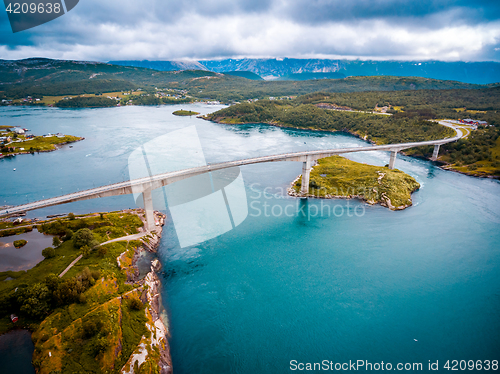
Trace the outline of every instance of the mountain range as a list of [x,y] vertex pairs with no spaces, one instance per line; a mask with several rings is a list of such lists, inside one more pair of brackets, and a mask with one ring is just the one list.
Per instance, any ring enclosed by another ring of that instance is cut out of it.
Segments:
[[221,73],[234,72],[251,72],[267,80],[297,80],[342,78],[352,76],[403,76],[429,78],[443,80],[451,80],[476,84],[487,84],[500,82],[500,63],[494,62],[454,62],[432,61],[377,61],[314,59],[274,58],[276,59],[234,59],[190,61],[110,61],[109,63],[117,65],[148,68],[163,71],[186,70],[204,70]]

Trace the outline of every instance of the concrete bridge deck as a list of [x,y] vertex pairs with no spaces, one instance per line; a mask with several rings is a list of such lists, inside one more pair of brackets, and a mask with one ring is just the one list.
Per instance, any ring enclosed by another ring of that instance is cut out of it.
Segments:
[[434,145],[433,160],[437,159],[440,145],[458,140],[464,136],[460,129],[446,122],[441,121],[440,124],[452,128],[457,132],[455,137],[429,141],[370,146],[307,151],[265,156],[233,161],[224,162],[159,174],[148,177],[126,181],[81,191],[8,208],[0,209],[0,216],[4,216],[61,204],[97,198],[129,194],[140,192],[143,196],[149,230],[154,229],[153,209],[151,191],[181,180],[209,172],[228,168],[260,163],[290,161],[303,162],[302,176],[303,175],[301,192],[307,194],[309,187],[309,175],[313,162],[321,158],[348,153],[378,151],[391,151],[389,167],[394,168],[397,152],[409,148]]

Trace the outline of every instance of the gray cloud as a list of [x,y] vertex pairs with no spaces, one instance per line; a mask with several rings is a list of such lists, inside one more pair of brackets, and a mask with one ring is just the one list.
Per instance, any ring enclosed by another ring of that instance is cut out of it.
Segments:
[[24,32],[12,34],[5,12],[0,15],[0,58],[9,59],[37,56],[73,59],[115,60],[120,59],[202,59],[232,57],[308,57],[402,59],[480,60],[499,60],[500,34],[500,3],[489,1],[465,1],[423,0],[419,2],[398,0],[271,0],[236,1],[232,0],[187,0],[178,2],[154,0],[145,1],[129,0],[86,0],[81,2],[70,13],[52,22]]
[[[469,24],[475,24],[490,20],[499,19],[500,3],[493,1],[479,1],[473,2],[469,1],[427,0],[414,1],[398,0],[359,0],[355,1],[335,0],[297,0],[290,3],[284,1],[282,9],[289,17],[297,21],[310,23],[352,20],[371,19],[389,19],[393,22],[420,23],[433,19],[432,15],[450,12],[454,14],[454,22],[460,21]],[[437,26],[443,26],[443,22],[451,22],[443,19]]]

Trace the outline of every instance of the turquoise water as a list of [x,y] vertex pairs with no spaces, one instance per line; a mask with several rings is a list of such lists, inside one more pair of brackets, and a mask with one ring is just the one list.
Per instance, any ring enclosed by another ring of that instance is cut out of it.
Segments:
[[[414,206],[401,212],[392,212],[380,206],[371,207],[353,200],[314,201],[288,198],[281,193],[301,171],[300,163],[285,162],[241,167],[247,189],[249,216],[242,224],[226,234],[196,246],[179,248],[173,224],[167,223],[159,254],[163,266],[164,302],[170,321],[173,362],[175,373],[290,373],[290,361],[305,362],[367,360],[373,363],[424,363],[439,361],[441,369],[446,360],[500,360],[500,186],[497,181],[477,179],[441,170],[428,162],[401,156],[395,166],[414,176],[423,187],[413,195]],[[0,203],[13,205],[128,179],[127,158],[136,147],[165,133],[196,124],[207,160],[213,162],[300,150],[362,145],[367,143],[350,136],[281,129],[260,125],[233,127],[170,114],[184,106],[71,110],[28,108],[4,108],[0,110],[2,123],[27,127],[35,133],[60,132],[87,137],[83,141],[55,152],[0,161],[0,172],[3,176]],[[28,213],[32,218],[57,213],[115,210],[135,206],[131,196],[121,196],[57,206]],[[349,155],[351,159],[376,165],[386,165],[388,153],[371,152]],[[193,105],[189,108],[204,113],[219,109],[213,106]],[[264,214],[264,204],[268,204],[268,215]],[[324,214],[313,215],[322,208]]]

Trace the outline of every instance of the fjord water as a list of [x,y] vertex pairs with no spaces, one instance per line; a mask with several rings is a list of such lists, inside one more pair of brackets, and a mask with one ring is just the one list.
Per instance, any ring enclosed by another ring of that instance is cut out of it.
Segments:
[[[438,361],[442,371],[446,360],[500,360],[500,183],[487,179],[478,179],[444,171],[425,161],[402,157],[396,161],[396,167],[414,176],[423,187],[413,195],[414,207],[397,212],[351,200],[301,200],[284,197],[282,192],[301,171],[300,163],[284,162],[241,167],[247,190],[249,216],[242,224],[226,234],[192,247],[179,248],[173,223],[167,222],[158,254],[162,263],[163,301],[169,319],[174,369],[175,373],[290,373],[290,361],[305,362],[367,360],[372,363],[422,363],[425,372],[429,361]],[[0,204],[14,205],[128,179],[127,160],[131,152],[143,143],[172,131],[196,124],[207,161],[214,162],[301,150],[366,145],[363,141],[347,135],[280,129],[264,125],[226,126],[187,117],[175,117],[171,113],[182,106],[63,110],[52,108],[0,108],[1,124],[25,126],[36,134],[61,132],[86,137],[84,141],[51,153],[0,160],[1,185]],[[58,213],[118,210],[135,206],[131,195],[75,203],[29,212],[33,218]],[[387,152],[350,154],[349,159],[383,166],[389,161]],[[197,104],[188,107],[206,114],[219,108]],[[193,232],[204,223],[193,222]]]

